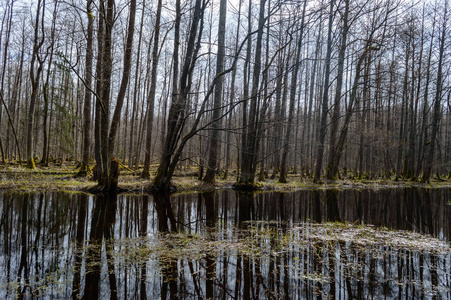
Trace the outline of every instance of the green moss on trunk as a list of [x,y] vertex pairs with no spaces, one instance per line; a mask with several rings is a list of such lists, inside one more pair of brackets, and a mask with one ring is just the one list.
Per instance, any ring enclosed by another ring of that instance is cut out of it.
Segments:
[[36,164],[35,166],[34,158],[30,158],[27,163],[27,168],[34,170],[36,169]]

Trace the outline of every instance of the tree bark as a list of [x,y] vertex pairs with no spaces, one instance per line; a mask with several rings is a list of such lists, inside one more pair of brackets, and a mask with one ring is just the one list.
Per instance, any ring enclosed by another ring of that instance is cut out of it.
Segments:
[[429,106],[428,104],[429,92],[429,87],[431,74],[430,69],[431,71],[431,63],[433,44],[435,33],[434,35],[435,29],[435,20],[432,26],[432,31],[430,43],[429,47],[427,64],[426,71],[426,80],[424,88],[423,101],[422,114],[422,118],[420,131],[419,138],[419,149],[417,159],[418,162],[415,175],[418,179],[424,166],[425,146],[424,146],[427,136],[426,132]]
[[345,56],[347,44],[347,38],[349,27],[348,23],[349,5],[349,0],[345,0],[345,11],[343,17],[343,25],[341,42],[339,50],[338,62],[337,71],[337,83],[335,95],[333,116],[332,117],[330,129],[330,145],[329,152],[328,165],[326,169],[326,175],[327,179],[331,180],[336,178],[338,171],[338,166],[335,161],[336,155],[336,145],[337,137],[341,106],[343,79]]
[[447,9],[448,11],[447,1],[445,1],[445,7],[443,17],[444,20],[442,25],[442,29],[441,36],[439,40],[440,44],[439,56],[438,65],[436,87],[436,91],[434,101],[434,107],[432,119],[432,128],[429,149],[424,171],[421,181],[429,184],[432,169],[436,140],[438,132],[440,119],[441,109],[441,103],[443,84],[443,65],[444,49],[447,31]]
[[112,119],[109,133],[108,138],[108,156],[109,160],[113,155],[113,152],[115,148],[115,142],[117,135],[117,131],[119,127],[121,114],[126,92],[130,76],[133,45],[134,31],[135,24],[136,6],[136,0],[130,0],[130,5],[129,20],[127,32],[127,38],[124,56],[124,62],[122,78],[116,102],[116,105]]
[[43,149],[42,154],[41,163],[47,165],[48,161],[48,125],[47,127],[49,104],[49,82],[50,78],[51,68],[53,61],[55,34],[56,23],[57,9],[58,1],[55,1],[52,21],[50,37],[51,41],[49,46],[47,48],[47,55],[49,55],[47,75],[43,88],[44,103],[43,128]]
[[[221,122],[220,118],[221,114],[222,95],[223,83],[223,77],[220,77],[215,85],[213,109],[211,130],[210,135],[209,152],[208,165],[205,177],[204,176],[203,181],[210,184],[214,184],[217,165],[217,159],[220,154],[220,149],[219,145]],[[221,0],[220,3],[219,22],[218,27],[218,48],[216,68],[216,74],[220,74],[224,69],[225,47],[226,18],[227,6],[227,0]]]
[[323,159],[325,136],[326,136],[328,108],[329,78],[330,80],[330,66],[332,47],[332,34],[333,16],[333,12],[334,0],[330,0],[329,9],[329,24],[328,29],[327,48],[325,64],[325,73],[324,88],[322,100],[321,111],[321,119],[319,136],[319,140],[317,150],[317,160],[316,164],[314,182],[319,184],[321,181],[320,177],[321,175],[322,163]]
[[258,146],[257,140],[258,126],[258,112],[257,110],[259,97],[258,93],[261,69],[262,41],[264,24],[265,24],[265,19],[264,15],[265,11],[265,0],[260,0],[260,9],[259,16],[257,38],[255,49],[255,58],[253,74],[252,89],[250,99],[249,117],[248,122],[247,131],[245,134],[245,143],[242,150],[243,164],[239,180],[238,180],[240,184],[249,185],[253,185],[255,176],[256,166],[256,161]]
[[[28,110],[27,129],[27,140],[26,145],[27,167],[32,169],[36,168],[34,160],[34,152],[33,145],[35,109],[39,88],[39,82],[43,67],[43,61],[40,56],[39,52],[44,42],[44,31],[43,24],[39,25],[41,14],[44,21],[45,9],[45,0],[38,0],[34,29],[34,33],[33,50],[30,65],[30,72],[31,90],[30,102]],[[39,28],[41,28],[42,37],[39,37]],[[35,65],[37,59],[38,65],[37,70],[35,70]]]
[[[124,57],[124,65],[121,83],[118,94],[114,113],[110,124],[110,97],[112,66],[112,32],[114,24],[114,9],[115,5],[114,0],[108,0],[106,10],[104,6],[105,2],[101,2],[101,15],[103,12],[105,16],[105,23],[99,21],[99,52],[101,59],[97,64],[101,63],[101,67],[100,78],[98,78],[99,90],[99,95],[97,101],[99,106],[98,110],[99,114],[96,114],[96,120],[99,126],[96,136],[99,140],[99,147],[95,150],[100,152],[95,156],[102,160],[97,162],[97,179],[99,188],[105,191],[116,190],[117,186],[116,170],[118,162],[113,158],[113,154],[117,132],[120,122],[121,112],[130,75],[135,16],[136,8],[136,0],[130,0],[130,6],[129,19]],[[103,24],[104,29],[100,28]]]
[[[232,110],[228,117],[228,123],[226,135],[226,158],[224,174],[224,179],[227,179],[229,171],[230,163],[231,134],[230,130],[232,126],[232,122],[233,110]],[[229,106],[232,107],[235,100],[235,91],[236,73],[236,69],[233,69],[231,77],[230,91],[230,95]],[[239,35],[241,23],[241,11],[242,3],[240,0],[239,4],[238,13],[237,30],[235,42],[235,53],[237,53],[239,44],[238,42],[240,34]],[[239,165],[237,163],[237,168]]]
[[137,55],[135,71],[135,79],[133,91],[132,112],[130,123],[130,133],[129,131],[130,139],[129,150],[128,165],[131,169],[133,166],[133,158],[134,158],[133,154],[135,153],[134,149],[134,140],[136,132],[136,119],[138,103],[137,103],[139,95],[139,91],[138,86],[141,81],[141,77],[139,71],[141,68],[140,64],[141,54],[141,49],[143,28],[145,11],[146,5],[144,0],[142,9],[140,27],[138,41]]
[[[248,108],[249,96],[250,74],[250,65],[251,55],[252,39],[248,39],[247,42],[246,56],[245,57],[243,74],[244,78],[242,109],[242,124],[241,147],[241,151],[240,170],[240,174],[242,173],[247,160],[247,149],[246,151],[247,136],[246,134],[248,126]],[[252,16],[252,0],[249,0],[248,5],[248,34],[252,33],[252,22],[251,24]]]
[[82,161],[80,169],[77,175],[83,177],[90,173],[89,165],[89,161],[91,141],[91,98],[92,78],[93,56],[93,35],[94,17],[92,13],[92,0],[87,0],[87,15],[88,19],[87,32],[86,50],[85,73],[85,89],[83,109],[83,138]]
[[287,159],[289,148],[290,140],[292,132],[292,126],[295,108],[296,97],[296,93],[298,82],[298,75],[300,63],[300,54],[302,46],[303,41],[305,13],[307,0],[304,0],[303,9],[301,20],[301,26],[296,49],[296,53],[294,63],[294,67],[291,79],[289,105],[287,127],[285,132],[285,136],[282,155],[281,163],[281,167],[279,179],[279,183],[286,183],[288,174],[287,167]]
[[151,80],[150,89],[147,101],[148,114],[147,123],[146,139],[145,150],[145,156],[144,167],[141,176],[143,178],[150,178],[150,170],[151,148],[152,134],[154,114],[155,97],[156,91],[158,61],[159,59],[158,55],[159,43],[160,23],[162,3],[162,0],[158,0],[156,18],[155,23],[156,21],[154,32],[154,44],[152,52],[152,63]]
[[153,180],[153,190],[158,191],[169,191],[171,188],[171,181],[175,167],[179,157],[174,157],[175,152],[180,138],[181,131],[184,127],[187,101],[187,97],[191,87],[192,81],[192,73],[197,59],[203,27],[203,16],[205,8],[205,4],[200,0],[196,0],[195,4],[187,46],[185,59],[180,77],[180,87],[177,94],[173,95],[173,97],[169,112],[167,130],[164,148],[159,166],[155,177]]

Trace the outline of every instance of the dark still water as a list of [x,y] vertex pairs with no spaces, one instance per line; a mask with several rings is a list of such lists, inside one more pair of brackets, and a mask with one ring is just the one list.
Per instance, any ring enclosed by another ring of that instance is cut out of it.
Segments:
[[301,191],[289,193],[270,192],[253,194],[239,193],[232,190],[201,194],[196,193],[166,197],[114,195],[96,196],[74,193],[25,193],[5,191],[0,196],[0,299],[280,299],[451,299],[451,189],[384,189],[377,191]]

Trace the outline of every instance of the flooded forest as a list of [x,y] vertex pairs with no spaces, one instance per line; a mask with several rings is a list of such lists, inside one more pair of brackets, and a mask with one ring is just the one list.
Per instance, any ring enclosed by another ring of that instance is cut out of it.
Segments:
[[349,174],[361,178],[403,178],[428,182],[432,175],[449,176],[451,163],[450,72],[450,22],[449,1],[427,1],[413,2],[397,0],[283,1],[270,0],[114,1],[4,0],[0,6],[0,75],[0,151],[2,163],[21,161],[31,169],[70,160],[80,163],[80,175],[88,174],[95,161],[98,184],[107,190],[114,187],[112,158],[150,180],[158,190],[168,190],[174,172],[182,168],[197,168],[206,182],[214,183],[216,175],[236,177],[239,182],[247,185],[270,176],[286,183],[289,172],[321,182],[323,177],[333,180]]
[[0,261],[0,298],[5,299],[306,299],[451,299],[451,221],[450,190],[388,189],[377,191],[315,191],[246,193],[230,190],[197,194],[161,195],[103,195],[71,194],[62,192],[42,193],[27,193],[9,192],[1,194],[0,211],[2,219]]
[[447,299],[451,297],[451,0],[109,0],[0,0],[0,299]]

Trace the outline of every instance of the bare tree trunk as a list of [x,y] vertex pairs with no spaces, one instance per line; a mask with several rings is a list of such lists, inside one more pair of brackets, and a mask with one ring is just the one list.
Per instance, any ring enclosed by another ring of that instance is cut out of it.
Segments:
[[98,139],[99,145],[98,149],[101,160],[97,162],[97,177],[98,185],[105,189],[109,189],[108,179],[109,177],[110,162],[108,158],[108,138],[109,130],[110,108],[110,94],[111,84],[112,62],[111,52],[112,44],[112,32],[114,20],[114,0],[102,0],[100,3],[100,14],[103,15],[103,22],[99,20],[99,59],[97,63],[101,65],[101,71],[97,78],[99,85],[98,97],[97,102],[99,106],[99,113],[96,117],[96,121],[98,121],[99,131]]
[[44,104],[43,127],[43,153],[42,157],[41,162],[47,165],[48,161],[48,128],[47,123],[48,119],[49,99],[49,82],[53,57],[55,37],[56,18],[57,14],[57,9],[58,1],[55,1],[53,15],[51,31],[51,42],[47,49],[47,55],[49,55],[47,75],[43,88]]
[[425,145],[425,139],[427,138],[426,133],[429,105],[428,106],[429,88],[431,72],[430,71],[431,67],[431,63],[433,44],[435,33],[434,35],[435,29],[435,21],[432,26],[432,32],[431,39],[429,47],[427,64],[426,71],[426,80],[424,90],[423,98],[422,117],[420,132],[419,137],[419,149],[417,159],[418,162],[416,172],[415,174],[418,179],[420,174],[423,169],[424,163],[425,148],[424,143]]
[[138,107],[137,100],[139,96],[139,90],[138,86],[140,86],[141,78],[139,71],[141,68],[140,63],[142,38],[144,19],[146,5],[144,0],[142,9],[140,26],[138,42],[137,55],[136,65],[135,72],[135,79],[133,91],[132,114],[130,122],[130,133],[129,131],[130,139],[129,150],[128,165],[131,169],[133,166],[133,154],[135,153],[134,149],[134,140],[136,132],[136,117],[138,109],[136,108]]
[[89,161],[91,141],[91,99],[92,77],[93,55],[93,33],[94,17],[91,11],[92,0],[87,0],[87,15],[88,19],[87,32],[86,57],[85,66],[85,90],[83,112],[83,139],[82,160],[81,167],[77,175],[80,176],[86,176],[90,172],[89,167]]
[[[8,54],[11,31],[13,12],[14,0],[10,4],[9,1],[6,4],[6,8],[4,11],[0,32],[0,46],[1,48],[4,26],[6,23],[6,33],[3,57],[3,61],[1,73],[0,88],[0,94],[3,100],[4,89],[4,85],[5,77],[7,69],[6,69]],[[3,148],[3,144],[1,138],[2,134],[1,133],[2,129],[0,125],[0,146],[2,158],[2,163],[5,163],[5,154]],[[0,124],[2,119],[2,111],[3,106],[0,106]],[[8,149],[8,139],[6,147]],[[6,104],[4,106],[7,110]]]
[[426,161],[424,172],[421,181],[427,183],[430,181],[430,177],[432,169],[436,140],[438,132],[440,119],[441,109],[441,103],[443,84],[443,62],[445,41],[447,32],[447,17],[448,3],[449,2],[445,1],[445,7],[443,17],[442,31],[441,36],[439,40],[440,44],[439,57],[437,75],[436,88],[436,92],[434,102],[434,107],[432,119],[432,127],[431,136],[428,154]]
[[174,95],[172,101],[168,117],[168,125],[164,148],[159,166],[155,177],[153,181],[153,189],[156,191],[166,191],[170,190],[172,176],[179,158],[174,156],[180,136],[180,134],[185,124],[185,117],[188,93],[190,92],[192,81],[191,75],[197,59],[203,27],[203,17],[205,8],[205,4],[200,0],[196,0],[194,9],[188,41],[186,50],[186,54],[180,78],[180,87],[178,93]]
[[[276,93],[274,113],[273,121],[274,119],[273,142],[273,159],[272,157],[273,171],[270,179],[274,179],[280,170],[280,144],[282,140],[283,127],[282,124],[283,119],[282,102],[282,87],[280,86],[276,88]],[[283,54],[280,54],[277,70],[278,77],[284,77],[284,89],[286,86],[287,78],[288,71],[287,73],[288,68],[285,69],[285,65],[283,57]],[[286,58],[287,62],[290,60]],[[287,57],[287,55],[284,56]]]
[[400,122],[398,142],[396,176],[395,180],[398,180],[399,177],[403,177],[407,174],[402,169],[404,157],[403,158],[404,147],[406,143],[406,128],[408,121],[407,119],[408,113],[407,95],[409,70],[409,61],[410,53],[411,37],[409,37],[406,44],[405,59],[405,72],[404,76],[402,97]]
[[[206,92],[195,119],[187,133],[182,137],[182,131],[186,128],[185,119],[188,102],[188,94],[190,93],[192,82],[192,74],[200,47],[203,27],[203,17],[206,4],[205,0],[201,6],[201,0],[197,0],[194,9],[184,62],[180,79],[180,92],[171,104],[168,119],[168,129],[161,161],[151,187],[153,192],[168,192],[171,188],[171,180],[184,148],[187,142],[199,131],[205,128],[208,124],[198,129],[202,117],[205,113],[207,103],[214,90],[216,84],[221,77],[235,69],[240,52],[250,35],[248,35],[239,48],[235,56],[231,67],[216,75]],[[195,40],[197,35],[197,42]]]
[[152,52],[152,63],[151,80],[150,89],[147,101],[148,116],[147,121],[146,143],[145,146],[145,156],[144,167],[141,176],[143,178],[150,178],[150,162],[152,134],[154,114],[154,110],[157,78],[157,72],[159,56],[158,53],[159,45],[160,23],[162,3],[162,0],[158,0],[156,18],[155,22],[154,37],[154,44]]
[[102,89],[103,81],[101,77],[102,75],[104,47],[103,41],[105,33],[104,24],[105,19],[105,15],[104,2],[100,2],[99,7],[99,15],[102,15],[103,17],[98,18],[97,43],[97,59],[95,75],[96,81],[95,116],[94,123],[95,121],[94,130],[95,140],[94,151],[96,163],[93,179],[95,180],[99,180],[101,173],[102,160],[101,149],[101,127],[102,118],[104,117],[102,109],[102,105],[100,96]]
[[[247,160],[247,151],[246,149],[247,137],[246,133],[248,129],[248,108],[249,96],[250,74],[250,67],[252,40],[248,38],[247,45],[246,54],[244,64],[244,79],[242,111],[242,126],[241,145],[241,149],[240,174],[242,173]],[[252,33],[252,22],[251,24],[252,16],[252,0],[249,0],[248,5],[248,34]]]
[[[221,114],[222,95],[223,83],[223,77],[220,77],[215,85],[214,98],[212,121],[210,136],[209,150],[208,167],[203,181],[207,183],[214,184],[217,165],[217,160],[219,155],[220,149],[219,145],[221,122],[220,118]],[[221,0],[220,3],[219,22],[218,27],[218,49],[216,67],[216,74],[220,74],[224,69],[225,47],[226,18],[227,8],[227,0]]]
[[284,143],[283,148],[280,173],[279,180],[280,183],[287,183],[287,159],[290,141],[291,136],[292,132],[292,126],[294,114],[296,98],[296,91],[298,83],[298,75],[300,63],[300,54],[302,46],[304,30],[304,25],[306,5],[307,1],[304,0],[302,16],[301,21],[301,26],[296,49],[296,53],[294,61],[294,68],[291,79],[289,105],[287,127],[285,133],[285,139]]
[[111,125],[108,137],[108,157],[109,159],[113,156],[113,152],[115,148],[115,141],[117,136],[117,132],[120,122],[121,113],[130,76],[133,45],[134,31],[135,24],[136,6],[136,0],[130,0],[130,5],[129,20],[127,32],[127,38],[124,56],[124,66],[121,83],[116,101],[116,105],[113,116],[111,121]]
[[[43,67],[43,61],[40,56],[39,52],[44,42],[44,32],[43,23],[45,12],[45,0],[38,0],[35,23],[34,26],[35,27],[34,34],[33,49],[32,56],[30,64],[30,73],[31,87],[32,89],[30,98],[30,102],[28,110],[27,129],[27,168],[35,169],[33,142],[34,130],[34,122],[36,101],[38,96],[40,75],[41,75]],[[35,64],[37,59],[38,63],[38,67],[35,71]],[[42,36],[39,38],[39,28],[41,28],[41,32]],[[42,13],[42,23],[40,26],[40,19]]]
[[[268,26],[266,31],[265,46],[265,63],[264,68],[261,88],[260,89],[263,93],[263,98],[262,109],[263,109],[260,113],[259,127],[257,135],[260,137],[257,142],[260,146],[260,150],[257,150],[258,154],[257,158],[259,161],[260,168],[258,176],[258,181],[264,181],[267,175],[267,169],[265,168],[266,162],[266,149],[268,144],[267,127],[266,125],[268,117],[266,113],[265,103],[268,99],[268,79],[269,75],[268,69],[270,64],[269,51],[270,30]],[[267,16],[266,21],[269,25],[271,21],[270,17],[271,13],[270,12],[271,0],[267,0]],[[258,149],[258,145],[255,147]],[[257,106],[260,107],[260,104]]]
[[334,163],[337,167],[340,162],[344,148],[348,132],[349,126],[350,121],[354,110],[354,104],[357,100],[358,83],[361,77],[362,65],[366,57],[368,51],[370,51],[371,37],[367,42],[364,49],[357,62],[353,85],[351,91],[349,102],[347,106],[346,114],[343,123],[342,129],[341,129],[339,138],[336,144]]
[[[312,171],[312,167],[311,152],[313,141],[313,136],[314,136],[312,123],[313,121],[312,114],[313,116],[313,105],[315,89],[315,82],[317,75],[316,73],[317,71],[318,53],[320,53],[320,45],[321,47],[320,38],[320,33],[319,33],[316,41],[315,54],[310,82],[308,107],[306,133],[309,142],[305,143],[306,147],[304,148],[307,158],[308,163],[306,163],[306,171],[308,174]],[[321,22],[319,31],[321,32]]]
[[242,150],[243,164],[239,180],[239,184],[252,185],[254,182],[256,167],[256,161],[258,146],[257,140],[258,126],[258,109],[257,111],[259,97],[258,93],[261,69],[262,42],[263,32],[263,28],[265,23],[265,19],[264,15],[265,11],[265,0],[260,0],[260,7],[258,28],[256,45],[255,50],[255,58],[253,74],[252,93],[251,91],[250,101],[249,116],[247,130],[245,134],[245,143]]
[[324,88],[322,101],[321,112],[321,119],[319,137],[319,141],[317,151],[317,162],[316,164],[314,182],[316,183],[320,183],[322,165],[324,150],[324,145],[326,133],[328,109],[329,80],[330,78],[330,66],[332,47],[332,34],[333,12],[334,0],[330,0],[329,17],[329,23],[327,44],[327,48],[325,64],[326,64],[325,73]]
[[[418,106],[420,89],[421,77],[419,71],[415,77],[415,62],[418,58],[418,67],[421,71],[422,61],[422,43],[420,46],[421,48],[419,56],[415,54],[415,42],[412,46],[413,54],[412,52],[411,73],[412,75],[410,97],[410,106],[409,139],[409,146],[407,158],[407,168],[406,176],[411,179],[415,179],[415,158],[417,126],[417,120]],[[415,85],[416,79],[418,80],[418,86]],[[417,86],[417,94],[415,91]]]
[[331,120],[330,133],[330,145],[329,152],[328,165],[326,169],[326,177],[331,180],[336,178],[338,171],[339,166],[335,163],[336,153],[336,144],[338,129],[339,120],[340,116],[343,80],[344,67],[345,55],[347,44],[347,37],[349,28],[348,24],[349,4],[349,0],[345,0],[345,11],[343,17],[343,25],[341,41],[339,51],[337,71],[337,83],[335,95],[333,115]]
[[[131,58],[133,41],[136,4],[136,0],[131,0],[130,4],[129,19],[124,57],[124,67],[114,112],[110,126],[110,97],[112,66],[112,32],[114,24],[114,9],[115,5],[114,0],[108,0],[106,9],[104,6],[105,2],[100,3],[101,11],[105,16],[105,23],[99,21],[99,55],[102,59],[97,62],[101,64],[99,78],[98,76],[99,93],[97,101],[99,106],[99,114],[96,114],[96,121],[99,125],[96,136],[99,140],[99,147],[95,150],[101,152],[95,155],[100,158],[101,162],[97,161],[97,177],[98,185],[101,190],[117,190],[117,184],[118,168],[119,161],[112,159],[117,132],[120,122],[120,117],[130,74],[131,66]],[[104,28],[100,28],[103,24]]]
[[[227,179],[230,165],[230,151],[231,135],[230,131],[232,123],[233,110],[228,117],[228,123],[226,135],[226,158],[224,174],[224,179]],[[236,72],[235,68],[232,72],[231,78],[230,91],[230,95],[229,106],[232,107],[235,100],[235,92]],[[235,52],[239,51],[238,50],[238,44],[241,22],[241,11],[242,3],[240,0],[239,5],[238,14],[237,31],[235,41]]]
[[[4,99],[4,82],[6,71],[7,57],[11,31],[12,22],[13,14],[14,1],[11,1],[10,6],[5,10],[4,19],[7,17],[8,11],[9,13],[7,22],[6,34],[3,59],[3,63],[1,79],[0,94],[2,104],[7,114],[9,123],[14,137],[19,156],[19,164],[21,159],[19,144],[14,124],[11,115]],[[13,102],[17,97],[18,84],[14,84],[12,96]],[[19,76],[17,78],[21,77],[23,62],[23,51],[22,51],[19,70],[18,72]],[[0,37],[0,46],[3,30],[3,26],[4,22],[2,22]],[[1,118],[1,108],[0,110],[0,120]],[[4,163],[4,155],[2,158]],[[9,136],[9,130],[8,133]]]

